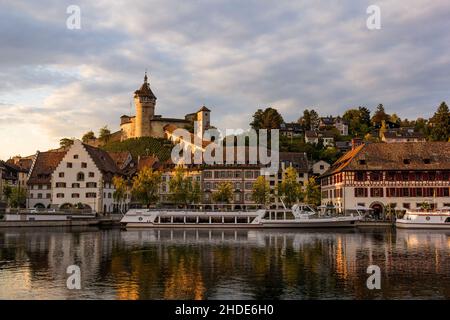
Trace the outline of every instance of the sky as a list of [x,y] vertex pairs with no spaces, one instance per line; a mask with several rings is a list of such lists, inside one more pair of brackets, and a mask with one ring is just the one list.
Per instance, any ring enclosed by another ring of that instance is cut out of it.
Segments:
[[[58,147],[61,137],[81,137],[83,133],[106,125],[113,131],[119,130],[120,115],[134,113],[132,106],[133,92],[143,83],[144,71],[148,71],[151,88],[157,97],[156,113],[168,117],[182,117],[205,105],[212,110],[211,122],[219,128],[247,128],[255,109],[269,107],[278,108],[286,121],[296,121],[306,109],[315,108],[321,116],[342,114],[348,108],[364,105],[373,110],[382,102],[388,113],[396,113],[403,118],[430,117],[442,101],[450,101],[450,6],[449,0],[321,1],[216,0],[94,1],[61,0],[19,1],[0,1],[0,160],[19,154],[24,156]],[[369,15],[365,9],[372,4],[379,6],[381,15],[381,29],[369,30],[366,24]],[[70,15],[66,12],[68,5],[78,5],[81,11],[81,29],[68,29],[66,22]]]

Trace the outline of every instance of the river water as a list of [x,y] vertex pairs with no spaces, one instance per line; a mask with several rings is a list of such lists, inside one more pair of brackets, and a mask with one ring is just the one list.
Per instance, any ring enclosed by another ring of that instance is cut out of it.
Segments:
[[[450,299],[450,231],[428,231],[396,230],[391,228],[338,230],[202,230],[159,229],[132,230],[85,228],[29,228],[25,229],[0,229],[0,299],[431,299]],[[81,277],[81,290],[71,290],[67,288],[67,268],[71,265],[79,266]],[[381,289],[369,289],[366,282],[369,276],[366,269],[371,265],[379,266],[381,273]]]

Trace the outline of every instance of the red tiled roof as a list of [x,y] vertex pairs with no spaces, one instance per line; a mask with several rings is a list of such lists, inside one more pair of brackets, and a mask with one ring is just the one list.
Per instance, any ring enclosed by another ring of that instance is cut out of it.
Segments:
[[348,152],[336,161],[323,176],[325,176],[342,171],[375,170],[450,170],[450,142],[400,142],[398,143],[379,143],[363,144]]
[[31,173],[27,183],[30,184],[51,184],[51,175],[63,158],[67,152],[59,152],[49,151],[47,152],[41,152],[37,153]]

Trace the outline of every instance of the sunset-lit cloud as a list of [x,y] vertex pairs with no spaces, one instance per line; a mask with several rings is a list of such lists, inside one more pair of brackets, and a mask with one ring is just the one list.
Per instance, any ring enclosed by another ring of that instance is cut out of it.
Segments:
[[[220,127],[247,127],[255,110],[267,106],[278,107],[286,121],[295,121],[306,108],[314,107],[323,115],[342,113],[348,107],[364,105],[373,110],[378,103],[383,103],[388,111],[408,118],[429,117],[441,101],[450,99],[450,33],[450,2],[443,0],[430,2],[423,0],[401,1],[262,1],[258,0],[186,1],[41,1],[19,1],[0,2],[0,160],[16,154],[28,155],[36,151],[57,147],[60,137],[79,137],[86,131],[108,125],[111,130],[119,130],[119,116],[135,112],[130,104],[134,90],[142,83],[144,70],[148,69],[152,88],[158,98],[156,112],[165,116],[181,117],[205,104],[212,109],[212,123]],[[366,9],[372,3],[381,7],[382,26],[380,30],[368,30],[366,26]],[[66,29],[66,7],[75,3],[81,7],[81,30]]]

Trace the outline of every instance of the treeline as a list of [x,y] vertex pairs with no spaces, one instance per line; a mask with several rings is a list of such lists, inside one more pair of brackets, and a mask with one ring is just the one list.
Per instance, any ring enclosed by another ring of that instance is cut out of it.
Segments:
[[[414,120],[402,119],[395,113],[390,114],[386,112],[385,107],[380,103],[373,114],[367,107],[359,107],[346,110],[342,116],[338,116],[347,122],[349,126],[349,136],[364,138],[365,136],[382,127],[384,122],[389,127],[412,127],[417,131],[423,133],[428,140],[433,141],[448,141],[450,137],[450,112],[446,102],[442,102],[432,117],[428,119],[420,117]],[[281,114],[274,108],[270,107],[265,109],[258,109],[253,115],[253,119],[250,125],[254,130],[265,129],[280,129],[282,124],[285,122]],[[318,112],[313,109],[306,109],[296,122],[302,126],[304,131],[311,130],[318,130],[321,117]]]
[[[338,130],[332,126],[325,126],[324,130],[333,135],[335,141],[347,141],[354,137],[362,138],[367,141],[379,141],[379,131],[391,128],[414,128],[415,131],[423,134],[428,141],[449,141],[450,137],[450,115],[449,108],[445,102],[442,102],[432,117],[428,119],[422,118],[418,118],[414,120],[402,119],[395,113],[388,113],[382,104],[379,104],[373,114],[367,107],[360,106],[346,110],[343,115],[338,116],[333,118],[340,118],[348,124],[349,130],[348,136],[342,136]],[[296,138],[287,138],[280,136],[280,151],[301,152],[305,152],[314,160],[322,159],[332,163],[342,154],[338,149],[331,147],[324,147],[321,141],[316,145],[305,143],[304,137]],[[265,129],[280,129],[285,122],[281,114],[274,108],[270,107],[265,109],[259,109],[253,114],[253,118],[250,125],[254,130]],[[306,109],[294,123],[299,124],[303,131],[319,131],[321,117],[317,111],[313,109]]]

